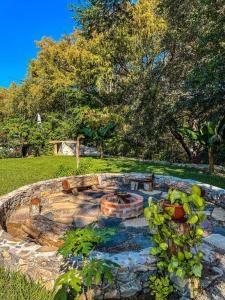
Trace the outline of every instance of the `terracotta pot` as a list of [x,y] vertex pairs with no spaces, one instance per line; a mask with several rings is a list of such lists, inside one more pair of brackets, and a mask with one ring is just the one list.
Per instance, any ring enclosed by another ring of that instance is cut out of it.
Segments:
[[175,220],[179,220],[183,219],[185,215],[185,211],[184,210],[183,205],[176,204],[172,204],[166,201],[164,201],[162,205],[163,205],[164,212],[165,210],[166,212],[166,208],[174,208],[174,214],[172,215],[172,219]]

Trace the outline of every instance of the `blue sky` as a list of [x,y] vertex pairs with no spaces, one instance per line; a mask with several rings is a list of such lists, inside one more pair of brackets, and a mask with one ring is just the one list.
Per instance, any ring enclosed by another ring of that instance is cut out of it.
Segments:
[[74,25],[72,18],[72,13],[68,11],[68,6],[70,3],[81,4],[82,0],[0,0],[0,87],[8,87],[12,81],[19,83],[24,79],[29,61],[33,58],[35,58],[38,50],[35,45],[35,40],[40,40],[42,36],[48,36],[59,39],[62,34],[67,34],[73,31],[72,30]]

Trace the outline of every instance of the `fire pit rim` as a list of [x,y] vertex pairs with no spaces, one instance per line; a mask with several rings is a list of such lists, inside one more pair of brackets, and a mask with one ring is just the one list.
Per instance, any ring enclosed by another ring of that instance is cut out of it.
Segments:
[[106,205],[115,208],[127,208],[142,204],[143,204],[144,201],[142,196],[139,195],[134,193],[128,192],[127,194],[133,198],[135,200],[127,204],[125,204],[115,203],[107,199],[109,197],[116,197],[116,194],[114,193],[110,193],[105,195],[100,198],[100,204]]

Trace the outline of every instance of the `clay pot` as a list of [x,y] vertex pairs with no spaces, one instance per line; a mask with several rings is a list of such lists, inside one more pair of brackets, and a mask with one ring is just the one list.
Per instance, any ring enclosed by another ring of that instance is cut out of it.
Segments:
[[164,201],[162,205],[165,212],[166,212],[166,208],[174,208],[174,214],[172,216],[172,220],[180,220],[184,219],[185,213],[183,206],[183,205],[176,204],[172,204],[166,201]]

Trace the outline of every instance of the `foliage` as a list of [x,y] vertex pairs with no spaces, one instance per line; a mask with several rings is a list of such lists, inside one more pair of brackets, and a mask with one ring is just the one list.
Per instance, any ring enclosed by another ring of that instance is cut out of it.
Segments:
[[198,143],[203,146],[208,150],[208,152],[210,171],[212,174],[214,171],[214,152],[223,142],[224,144],[225,136],[225,117],[223,117],[217,124],[213,122],[209,122],[205,124],[201,127],[199,131],[195,131],[190,128],[184,127],[179,128],[178,130],[181,134],[197,143]]
[[0,268],[0,298],[2,299],[13,300],[20,300],[24,299],[29,300],[53,300],[54,298],[54,293],[48,291],[43,287],[39,284],[33,282],[32,280],[25,276],[19,273],[10,273]]
[[190,212],[190,204],[194,204],[196,208],[200,210],[204,208],[205,202],[203,198],[202,196],[201,198],[201,190],[199,186],[195,185],[193,185],[192,188],[192,194],[189,196],[184,192],[170,188],[166,199],[172,204],[178,204],[183,205],[184,208],[186,213],[189,214]]
[[[149,227],[154,232],[153,237],[153,241],[157,245],[151,249],[151,254],[157,256],[158,260],[157,264],[158,272],[157,280],[160,281],[162,286],[164,285],[163,280],[168,274],[172,274],[181,279],[187,279],[200,278],[202,274],[202,263],[203,253],[196,248],[202,244],[202,239],[203,231],[200,226],[205,218],[205,214],[200,211],[204,209],[204,201],[200,196],[200,189],[196,186],[192,186],[192,195],[188,196],[184,193],[179,194],[178,191],[170,191],[170,197],[173,202],[183,196],[184,207],[186,215],[186,222],[182,225],[171,220],[174,210],[170,208],[165,211],[163,211],[161,204],[154,204],[151,198],[149,198],[149,207],[145,209],[145,217],[148,221]],[[155,289],[155,279],[152,283],[154,291]],[[194,252],[190,250],[195,248]]]
[[111,239],[111,237],[115,234],[115,230],[114,228],[110,228],[104,229],[96,228],[92,225],[88,226],[83,229],[78,229],[73,231],[69,231],[66,233],[64,238],[65,242],[63,246],[59,249],[59,253],[63,255],[65,258],[69,255],[82,255],[86,257],[94,247],[94,246],[98,244],[103,243]]
[[[45,36],[37,44],[39,50],[37,58],[30,62],[26,78],[20,86],[13,83],[8,89],[0,88],[0,121],[16,114],[32,121],[38,112],[46,119],[54,119],[53,115],[57,115],[58,125],[49,130],[46,139],[76,138],[83,127],[94,128],[87,121],[96,115],[100,119],[109,112],[117,116],[120,121],[114,137],[108,140],[106,146],[110,153],[125,156],[176,161],[194,160],[206,162],[202,147],[194,147],[176,129],[186,126],[196,131],[205,120],[214,120],[224,115],[224,34],[223,29],[224,13],[222,1],[215,5],[214,1],[190,0],[179,1],[163,0],[145,0],[133,1],[129,0],[99,1],[92,0],[82,5],[71,7],[75,22],[75,28],[70,35],[64,35],[58,42]],[[220,157],[224,160],[224,149],[220,148]],[[38,131],[33,136],[36,144]],[[107,124],[98,124],[99,129]]]
[[112,268],[118,267],[118,265],[108,260],[92,258],[88,257],[96,245],[108,241],[116,232],[115,228],[100,229],[92,225],[90,225],[85,228],[67,232],[64,238],[65,242],[63,246],[59,249],[59,253],[63,255],[65,259],[74,256],[81,256],[81,265],[78,264],[75,269],[71,268],[57,279],[56,286],[60,287],[55,297],[55,300],[61,300],[63,296],[66,299],[70,299],[71,295],[75,299],[79,298],[79,294],[84,294],[87,299],[92,299],[92,289],[94,285],[98,286],[103,283],[104,280],[111,285],[113,284],[113,279]]
[[156,276],[152,276],[150,277],[151,285],[151,295],[155,296],[155,299],[158,300],[164,300],[168,299],[168,297],[173,291],[173,287],[171,284],[170,279],[166,276],[162,277],[162,276],[157,278]]
[[83,129],[83,134],[84,132],[85,137],[89,138],[94,141],[95,141],[98,146],[99,146],[100,154],[100,158],[103,158],[103,152],[105,140],[110,138],[111,136],[112,138],[112,134],[115,128],[115,124],[113,122],[109,122],[105,127],[101,127],[94,130],[95,129],[89,128],[87,127]]

